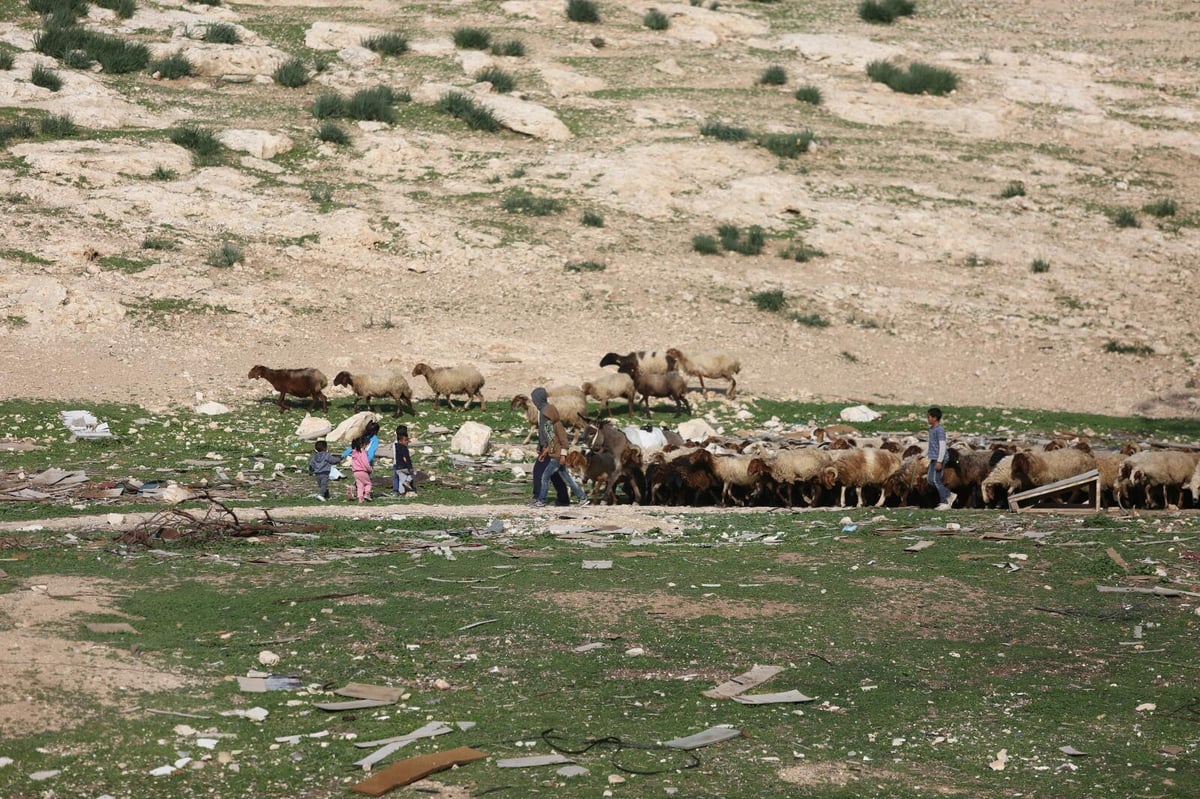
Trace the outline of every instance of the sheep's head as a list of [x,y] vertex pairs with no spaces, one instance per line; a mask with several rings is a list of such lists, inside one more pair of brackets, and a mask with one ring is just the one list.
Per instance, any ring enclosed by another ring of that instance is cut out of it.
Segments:
[[587,460],[583,453],[573,450],[567,453],[564,459],[564,463],[567,468],[573,472],[580,473],[585,472],[587,465]]
[[1011,466],[1011,473],[1014,478],[1030,474],[1033,464],[1033,454],[1025,452],[1021,452],[1014,454]]
[[906,459],[914,456],[918,456],[923,453],[923,449],[918,445],[911,445],[905,449],[902,454],[902,458]]
[[511,410],[523,409],[528,407],[528,398],[522,394],[518,394],[513,397],[510,404]]
[[590,382],[584,382],[581,386],[581,390],[586,397],[592,395],[593,384]]
[[760,457],[751,459],[747,467],[747,471],[749,475],[761,475],[770,473],[770,469],[765,459]]
[[882,442],[880,446],[881,449],[892,452],[896,454],[900,454],[903,448],[900,442],[889,439]]
[[846,450],[854,448],[856,443],[853,439],[845,438],[832,438],[829,444],[829,449],[834,450]]
[[412,372],[412,376],[426,375],[431,371],[429,366],[422,362],[415,365]]
[[618,365],[620,362],[620,356],[614,352],[607,352],[602,358],[599,365],[603,367],[611,365]]
[[1080,440],[1073,444],[1072,448],[1089,454],[1093,454],[1093,451],[1090,445],[1085,441]]
[[668,364],[669,368],[674,368],[670,361],[678,362],[682,360],[682,352],[676,348],[668,348],[665,353],[668,360]]
[[827,489],[831,489],[837,484],[838,476],[838,470],[836,466],[831,465],[823,468],[820,473],[819,477],[819,481],[823,488]]
[[335,377],[333,383],[334,386],[351,386],[351,374],[347,371],[340,371]]
[[266,367],[260,365],[256,365],[248,372],[248,379],[265,378]]

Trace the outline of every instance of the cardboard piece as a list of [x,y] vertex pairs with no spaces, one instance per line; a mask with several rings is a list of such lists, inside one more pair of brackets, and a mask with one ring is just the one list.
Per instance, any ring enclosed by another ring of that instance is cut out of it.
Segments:
[[741,736],[741,731],[730,727],[714,727],[700,733],[664,742],[663,746],[684,750],[690,750],[710,745]]
[[935,542],[930,540],[921,540],[905,548],[905,552],[918,552],[933,546]]
[[702,692],[703,696],[716,699],[730,698],[746,691],[768,680],[782,671],[782,667],[772,666],[755,665],[751,670],[711,689]]
[[361,699],[344,702],[335,702],[315,703],[315,707],[327,711],[332,712],[348,710],[357,710],[385,706],[393,704],[393,702],[367,699]]
[[403,689],[399,688],[355,683],[348,683],[347,685],[334,691],[335,694],[349,698],[375,700],[383,702],[397,702],[403,694]]
[[488,753],[467,747],[461,747],[454,749],[405,759],[391,765],[350,788],[355,792],[374,797],[380,796],[395,788],[410,784],[429,775],[457,765],[462,765],[489,757]]
[[303,689],[303,684],[300,679],[292,676],[271,674],[265,677],[252,675],[248,676],[237,676],[239,689],[243,692],[291,691]]
[[573,763],[571,759],[559,753],[544,755],[538,755],[498,760],[495,765],[500,768],[523,768],[550,765],[557,765]]
[[791,691],[752,695],[737,695],[730,698],[739,703],[753,705],[787,703],[801,703],[815,701],[811,698],[796,690]]

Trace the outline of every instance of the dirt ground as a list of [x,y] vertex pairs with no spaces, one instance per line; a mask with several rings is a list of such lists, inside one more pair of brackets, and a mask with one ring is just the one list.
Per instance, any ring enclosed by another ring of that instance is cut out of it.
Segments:
[[[256,32],[277,10],[275,4],[184,10],[144,2],[129,22],[93,8],[93,27],[140,35],[164,53],[181,46],[216,63],[192,78],[116,80],[69,70],[58,94],[28,84],[34,15],[0,23],[0,41],[18,50],[15,69],[0,73],[0,105],[71,113],[105,138],[12,142],[0,164],[0,375],[0,396],[129,401],[152,408],[264,398],[270,388],[245,376],[252,365],[362,370],[472,361],[485,373],[487,397],[509,396],[539,382],[588,380],[605,350],[726,349],[741,359],[740,387],[750,396],[1025,406],[1089,412],[1195,415],[1198,297],[1188,289],[1196,265],[1200,148],[1193,42],[1200,37],[1200,17],[1185,4],[1123,1],[1095,10],[1066,2],[921,3],[917,14],[888,27],[865,24],[845,4],[665,6],[672,26],[661,34],[641,27],[642,6],[612,6],[595,27],[566,23],[556,6],[512,0],[490,10],[409,16],[370,3],[338,13],[322,5],[288,7],[300,39],[332,64],[307,87],[286,90],[266,78],[290,45]],[[473,132],[430,108],[446,85],[494,98],[471,78],[485,64],[514,73],[527,134]],[[413,93],[397,125],[345,123],[353,143],[339,148],[312,140],[311,102],[319,91],[349,92],[383,82]],[[186,124],[288,136],[294,149],[276,157],[235,152],[222,165],[195,169],[182,147],[132,132]],[[933,63],[959,74],[959,89],[945,97],[901,95],[865,78],[865,63],[882,58]],[[777,159],[751,142],[725,143],[698,134],[710,118],[769,133],[813,129],[817,148],[794,161]],[[723,223],[764,227],[769,239],[763,255],[699,255],[690,243]],[[462,25],[480,26],[528,45],[522,59],[454,49],[450,32]],[[408,30],[413,56],[356,62],[363,31]],[[1118,208],[1137,209],[1164,196],[1179,202],[1177,231],[1139,210],[1140,228],[1118,228],[1108,216]],[[246,44],[217,49],[180,37],[216,18],[242,26]],[[502,199],[514,188],[564,201],[563,212],[537,218],[503,210]],[[206,263],[225,239],[241,245],[245,261],[223,269]],[[751,293],[783,290],[783,313],[756,310]],[[801,241],[825,254],[803,264],[776,254]],[[770,64],[787,69],[786,87],[754,86]],[[824,101],[815,109],[791,97],[800,84],[819,87]],[[605,270],[575,273],[564,266],[589,260]],[[579,224],[584,210],[603,216],[603,228]],[[173,240],[175,250],[143,249],[155,237]],[[175,171],[174,180],[149,179],[156,165]],[[259,75],[248,83],[225,81],[227,72]],[[423,379],[412,379],[419,398],[430,396]],[[1015,180],[1025,195],[999,196]]]

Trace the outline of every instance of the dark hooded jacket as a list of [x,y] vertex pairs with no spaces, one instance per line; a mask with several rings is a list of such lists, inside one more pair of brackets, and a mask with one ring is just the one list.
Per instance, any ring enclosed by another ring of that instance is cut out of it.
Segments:
[[534,389],[530,395],[531,400],[538,412],[538,419],[537,423],[539,452],[553,458],[560,458],[569,446],[569,440],[558,411],[549,401],[547,391],[540,387]]

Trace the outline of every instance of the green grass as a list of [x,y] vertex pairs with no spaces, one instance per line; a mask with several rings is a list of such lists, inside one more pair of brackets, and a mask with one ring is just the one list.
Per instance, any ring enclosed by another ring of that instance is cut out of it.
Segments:
[[35,135],[35,130],[31,122],[28,119],[21,118],[0,123],[0,147],[6,146],[13,140],[31,138]]
[[206,43],[231,45],[240,43],[241,38],[236,27],[229,23],[218,22],[214,23],[210,23],[205,30],[202,39]]
[[758,85],[773,86],[778,86],[785,85],[788,79],[786,70],[783,66],[777,65],[771,65],[764,70],[760,75],[757,81]]
[[159,74],[161,78],[172,80],[194,75],[194,66],[181,50],[168,56],[151,61],[147,68],[149,72]]
[[807,129],[798,133],[778,134],[766,134],[759,137],[757,144],[780,158],[796,158],[810,150],[815,137],[812,131]]
[[1031,272],[1038,274],[1048,272],[1050,268],[1050,262],[1044,259],[1039,258],[1032,260],[1030,268]]
[[1130,208],[1123,207],[1114,210],[1110,214],[1110,218],[1113,224],[1119,228],[1136,228],[1140,227],[1140,222],[1134,210]]
[[178,242],[171,238],[159,236],[150,236],[143,239],[140,248],[149,250],[162,251],[174,250],[178,248]]
[[450,91],[442,95],[437,104],[437,109],[463,121],[470,129],[491,132],[499,131],[502,127],[499,121],[489,109],[462,92]]
[[475,82],[487,82],[491,84],[494,90],[499,93],[510,93],[516,86],[515,78],[509,73],[495,66],[489,66],[477,72],[474,77]]
[[577,273],[588,272],[598,272],[605,271],[607,267],[606,263],[590,260],[569,262],[564,267],[564,271]]
[[802,314],[794,312],[787,317],[791,320],[803,326],[815,328],[819,329],[829,327],[831,322],[817,313]]
[[535,216],[547,216],[563,212],[566,208],[564,201],[554,198],[537,196],[524,189],[516,189],[506,194],[502,202],[502,208],[507,212]]
[[1142,206],[1142,211],[1156,217],[1160,218],[1171,217],[1176,215],[1178,211],[1178,206],[1175,200],[1167,197],[1164,197]]
[[7,71],[13,69],[15,56],[12,52],[0,49],[0,71]]
[[782,312],[787,306],[787,301],[783,291],[778,289],[771,289],[750,294],[750,300],[758,310],[769,312]]
[[793,96],[798,101],[814,105],[819,105],[824,101],[820,88],[813,85],[805,85],[796,89]]
[[459,27],[453,33],[453,41],[456,48],[466,50],[487,50],[491,45],[491,34],[487,30],[471,27]]
[[656,31],[663,31],[668,29],[670,24],[667,15],[657,9],[652,8],[643,15],[643,26],[648,29]]
[[748,140],[752,135],[748,128],[724,123],[714,120],[704,122],[700,130],[702,136],[714,138],[720,141],[737,142]]
[[715,237],[707,234],[698,234],[692,237],[692,249],[696,252],[702,255],[715,255],[721,252],[719,243]]
[[298,88],[306,85],[310,82],[309,67],[305,61],[297,57],[293,57],[281,64],[274,70],[272,77],[276,84],[289,88]]
[[211,266],[218,268],[229,268],[236,264],[244,262],[245,258],[243,249],[237,242],[225,239],[209,253],[206,263]]
[[858,7],[858,14],[861,19],[867,22],[877,24],[891,24],[897,18],[903,16],[912,16],[915,12],[915,3],[911,0],[862,0]]
[[21,249],[10,248],[8,249],[0,249],[0,259],[12,260],[27,264],[46,265],[52,265],[54,261],[39,256]]
[[336,123],[330,120],[326,120],[318,127],[317,134],[317,138],[325,142],[337,145],[346,145],[350,143],[350,137],[346,130]]
[[584,23],[599,23],[601,20],[598,4],[591,0],[567,0],[566,7],[566,16],[570,21]]
[[192,126],[185,126],[173,129],[169,133],[169,137],[172,142],[191,151],[193,156],[193,161],[198,165],[213,165],[220,162],[224,152],[224,147],[211,129]]
[[823,257],[826,253],[819,248],[810,246],[803,243],[788,245],[779,254],[781,258],[798,262],[805,263],[819,257]]
[[143,271],[158,262],[148,259],[137,259],[119,255],[101,256],[98,262],[102,269],[106,271],[116,271],[128,274],[135,274]]
[[491,47],[492,54],[497,56],[514,57],[523,57],[526,53],[525,47],[522,41],[513,39],[495,43]]
[[174,170],[158,164],[150,174],[151,179],[161,181],[170,181],[174,180],[178,177],[178,173]]
[[32,68],[31,73],[30,82],[39,87],[47,89],[53,92],[57,92],[62,88],[63,84],[62,80],[57,71],[39,62]]
[[1111,339],[1104,345],[1104,351],[1108,353],[1117,354],[1127,354],[1141,357],[1154,355],[1154,349],[1148,345],[1128,344]]
[[592,211],[585,211],[581,214],[580,223],[584,226],[589,227],[602,228],[606,225],[604,218],[600,213]]
[[384,56],[398,56],[408,51],[409,47],[408,40],[404,34],[397,32],[391,32],[370,37],[362,42],[363,46]]
[[409,100],[407,93],[400,95],[388,86],[380,85],[372,88],[360,90],[354,93],[346,103],[345,108],[345,114],[349,117],[356,120],[365,120],[385,122],[390,124],[394,122],[396,117],[394,106],[397,102]]
[[328,91],[317,94],[312,107],[312,115],[318,119],[328,119],[338,117],[344,117],[346,113],[346,100],[336,92]]
[[136,0],[93,0],[98,6],[112,10],[120,19],[129,19],[133,17],[137,8]]
[[37,51],[78,67],[82,67],[93,62],[99,62],[104,72],[112,74],[122,74],[144,70],[151,59],[148,47],[140,42],[126,40],[119,37],[97,32],[72,24],[48,24],[34,37],[34,46]]
[[877,60],[867,64],[867,75],[873,81],[883,83],[894,91],[909,94],[928,94],[938,96],[948,94],[957,88],[958,76],[951,71],[919,62],[913,62],[906,70],[889,61]]
[[759,226],[752,226],[743,231],[735,225],[729,224],[724,224],[718,227],[718,236],[722,246],[725,250],[744,255],[756,255],[760,254],[765,244],[765,231]]
[[1026,188],[1024,182],[1017,180],[1009,182],[1001,191],[999,195],[1001,199],[1009,199],[1015,197],[1022,197],[1026,195]]
[[39,120],[39,128],[41,135],[57,139],[76,137],[80,132],[80,128],[68,114],[50,114]]

